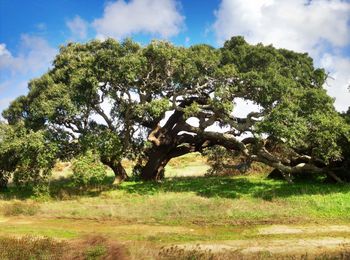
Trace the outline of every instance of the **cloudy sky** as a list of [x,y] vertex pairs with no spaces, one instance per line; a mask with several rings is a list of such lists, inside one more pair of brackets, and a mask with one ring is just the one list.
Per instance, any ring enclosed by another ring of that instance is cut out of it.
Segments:
[[120,40],[129,37],[145,45],[152,39],[166,39],[178,45],[188,46],[198,43],[206,43],[219,48],[225,40],[235,35],[243,35],[247,41],[254,44],[260,42],[301,52],[308,52],[314,59],[317,66],[325,68],[330,75],[329,79],[325,87],[330,95],[335,97],[335,106],[340,111],[345,111],[350,105],[350,94],[347,88],[350,84],[350,1],[340,0],[184,0],[120,0],[114,1],[92,0],[63,0],[57,1],[35,0],[0,0],[0,111],[7,107],[14,98],[27,92],[27,82],[47,71],[60,46],[72,41],[84,42],[94,38],[102,39],[112,37]]

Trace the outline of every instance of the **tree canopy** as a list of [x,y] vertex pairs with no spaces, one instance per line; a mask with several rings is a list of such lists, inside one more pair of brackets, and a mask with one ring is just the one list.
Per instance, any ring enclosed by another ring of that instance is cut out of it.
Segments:
[[25,186],[34,183],[39,183],[46,180],[49,175],[51,170],[55,163],[59,152],[59,145],[51,140],[51,142],[48,141],[48,133],[43,130],[40,130],[35,132],[24,127],[22,121],[13,127],[0,122],[0,189],[5,188],[10,177],[12,177],[17,186]]
[[[345,151],[350,142],[350,127],[334,108],[332,98],[328,96],[323,86],[327,78],[325,70],[314,67],[312,58],[306,54],[259,44],[250,46],[242,37],[233,37],[220,48],[215,48],[205,44],[195,45],[188,48],[173,45],[165,41],[152,41],[148,46],[142,46],[130,40],[120,42],[110,39],[103,41],[94,40],[84,44],[71,43],[61,48],[53,63],[53,68],[39,78],[30,81],[28,94],[17,98],[2,115],[10,125],[22,124],[32,134],[44,132],[50,133],[50,142],[59,145],[59,157],[73,156],[89,149],[97,150],[103,163],[111,167],[118,178],[123,179],[127,177],[121,163],[122,158],[127,157],[139,162],[133,171],[145,180],[162,178],[165,166],[171,158],[219,145],[246,159],[247,165],[254,161],[263,162],[287,174],[303,172],[329,174],[334,174],[334,170],[344,167]],[[244,117],[238,117],[235,112],[240,101],[250,102],[255,108]],[[190,123],[189,118],[197,119],[197,124]]]

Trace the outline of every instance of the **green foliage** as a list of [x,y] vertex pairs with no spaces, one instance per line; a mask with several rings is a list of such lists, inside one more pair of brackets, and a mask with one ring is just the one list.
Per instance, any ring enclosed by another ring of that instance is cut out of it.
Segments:
[[20,187],[36,185],[45,181],[51,173],[51,170],[56,160],[56,156],[59,148],[55,142],[50,142],[48,132],[43,130],[35,131],[25,128],[23,124],[19,123],[15,125],[8,125],[4,123],[0,123],[0,177],[6,182],[11,175],[15,184]]
[[76,187],[86,188],[89,187],[97,187],[101,186],[104,182],[107,176],[105,175],[107,174],[105,166],[100,162],[98,156],[90,151],[84,155],[79,157],[73,162],[72,167],[73,173],[72,180]]
[[183,109],[185,118],[196,117],[197,115],[201,110],[198,104],[199,103],[194,102],[189,106],[188,106]]
[[[298,53],[261,44],[253,45],[247,43],[243,37],[233,37],[220,49],[203,44],[195,45],[188,48],[175,46],[165,41],[152,41],[148,46],[142,46],[128,39],[122,42],[109,39],[102,41],[94,40],[87,43],[71,43],[61,48],[53,63],[53,68],[39,78],[30,81],[28,95],[17,98],[3,114],[10,125],[22,124],[17,138],[23,141],[13,142],[26,149],[18,149],[16,145],[8,144],[16,156],[12,157],[10,152],[0,152],[0,161],[12,160],[10,169],[1,170],[0,185],[12,174],[18,185],[36,181],[39,175],[45,176],[54,157],[65,158],[76,156],[90,149],[97,151],[102,162],[108,165],[117,165],[123,157],[152,160],[152,152],[167,146],[168,156],[176,155],[180,151],[201,151],[207,145],[218,144],[241,153],[243,145],[237,145],[218,139],[219,135],[202,135],[204,124],[215,123],[228,128],[230,132],[237,135],[252,134],[256,141],[245,149],[253,156],[266,136],[277,145],[284,146],[285,150],[294,151],[322,161],[327,165],[344,159],[347,155],[346,150],[349,143],[349,126],[335,110],[332,100],[322,87],[327,79],[325,71],[314,66],[312,58],[306,53]],[[258,105],[261,115],[257,118],[239,118],[234,116],[236,102],[238,98]],[[159,129],[152,141],[147,140],[147,134],[152,133],[165,117],[165,113],[172,110],[177,112],[173,122]],[[203,127],[193,128],[186,126],[186,119],[193,116],[198,118]],[[111,110],[104,109],[106,103],[111,104]],[[185,135],[192,130],[192,139]],[[27,158],[34,153],[34,159]]]
[[170,109],[170,103],[168,99],[157,99],[143,105],[137,105],[135,108],[135,113],[136,113],[140,116],[145,117],[150,119],[155,118],[161,118],[164,114],[164,113]]
[[342,114],[343,117],[350,126],[350,106],[347,111],[347,112]]
[[85,255],[86,253],[86,259],[89,260],[93,260],[100,259],[104,256],[106,255],[107,251],[105,247],[106,246],[101,245],[97,245],[92,247],[91,247],[87,249]]
[[204,151],[204,155],[207,157],[207,161],[211,168],[207,171],[207,175],[212,176],[226,175],[234,172],[234,167],[235,163],[234,158],[235,157],[233,153],[229,151],[225,148],[220,146],[216,146],[209,148]]
[[118,161],[122,159],[123,152],[123,147],[122,142],[117,134],[106,127],[96,125],[91,127],[93,130],[89,132],[84,135],[81,135],[80,140],[83,151],[88,152],[86,151],[92,150],[96,152],[103,160],[107,160],[109,161],[114,160]]
[[327,95],[325,90],[307,89],[305,90],[293,91],[282,99],[283,101],[276,105],[265,119],[257,124],[257,131],[261,133],[267,133],[277,138],[290,147],[296,148],[299,150],[305,150],[312,149],[310,155],[316,158],[319,158],[326,162],[343,159],[344,139],[349,141],[349,127],[333,108],[333,99]]

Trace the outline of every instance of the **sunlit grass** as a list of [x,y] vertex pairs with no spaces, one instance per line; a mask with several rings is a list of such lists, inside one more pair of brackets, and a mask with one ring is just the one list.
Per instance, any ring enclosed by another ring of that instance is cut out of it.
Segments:
[[[177,178],[166,180],[160,183],[144,182],[125,182],[117,187],[112,187],[108,189],[84,194],[67,195],[64,199],[51,198],[46,203],[36,202],[35,206],[39,208],[31,215],[60,218],[81,218],[114,219],[143,223],[159,223],[171,225],[201,223],[212,224],[244,223],[249,224],[272,223],[300,223],[312,221],[330,221],[342,222],[350,220],[350,186],[345,184],[307,183],[299,183],[291,184],[281,181],[267,180],[263,178],[246,176],[244,177],[197,177]],[[19,203],[10,201],[0,201],[3,210],[2,214],[6,215],[10,208],[15,209],[15,215],[26,215],[27,205],[33,205],[31,201]]]
[[[136,259],[146,251],[150,254],[158,251],[160,246],[171,243],[175,244],[220,241],[261,240],[286,239],[284,234],[259,234],[259,228],[273,224],[284,225],[305,226],[316,223],[320,225],[348,225],[350,221],[350,184],[327,184],[321,180],[310,182],[298,182],[291,184],[281,181],[265,179],[265,174],[241,176],[204,177],[207,166],[201,157],[189,156],[173,162],[167,167],[166,179],[161,182],[145,182],[127,181],[115,186],[111,185],[113,177],[110,173],[110,182],[104,186],[85,191],[78,190],[71,186],[69,166],[56,172],[51,184],[51,191],[44,199],[36,197],[29,191],[11,188],[0,195],[0,236],[12,235],[17,236],[30,235],[72,240],[90,234],[101,234],[111,239],[128,243],[131,253]],[[349,231],[324,231],[320,232],[288,234],[289,239],[317,238],[321,235],[331,237],[349,237]],[[60,172],[66,178],[60,179]],[[145,248],[151,247],[149,252]]]

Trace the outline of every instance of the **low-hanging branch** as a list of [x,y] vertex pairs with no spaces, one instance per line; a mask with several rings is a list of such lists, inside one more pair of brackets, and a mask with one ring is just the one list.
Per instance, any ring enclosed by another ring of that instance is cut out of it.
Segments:
[[[215,146],[222,146],[250,162],[259,161],[280,170],[285,174],[304,173],[327,174],[340,181],[337,171],[349,165],[350,129],[348,122],[335,111],[332,100],[323,88],[327,75],[323,69],[315,68],[309,55],[259,44],[251,45],[239,36],[226,41],[220,49],[201,44],[188,47],[178,47],[164,41],[154,41],[145,47],[129,40],[120,43],[112,39],[101,41],[95,40],[84,44],[74,43],[61,48],[53,63],[53,68],[41,77],[29,82],[29,94],[16,99],[2,115],[11,126],[22,124],[32,131],[47,131],[50,138],[46,142],[54,142],[65,147],[76,156],[90,148],[99,153],[102,162],[111,167],[118,178],[123,179],[127,177],[120,163],[123,158],[127,157],[139,162],[135,170],[143,180],[154,180],[164,177],[164,168],[171,158],[192,152],[201,152]],[[240,109],[238,100],[254,105]]]

